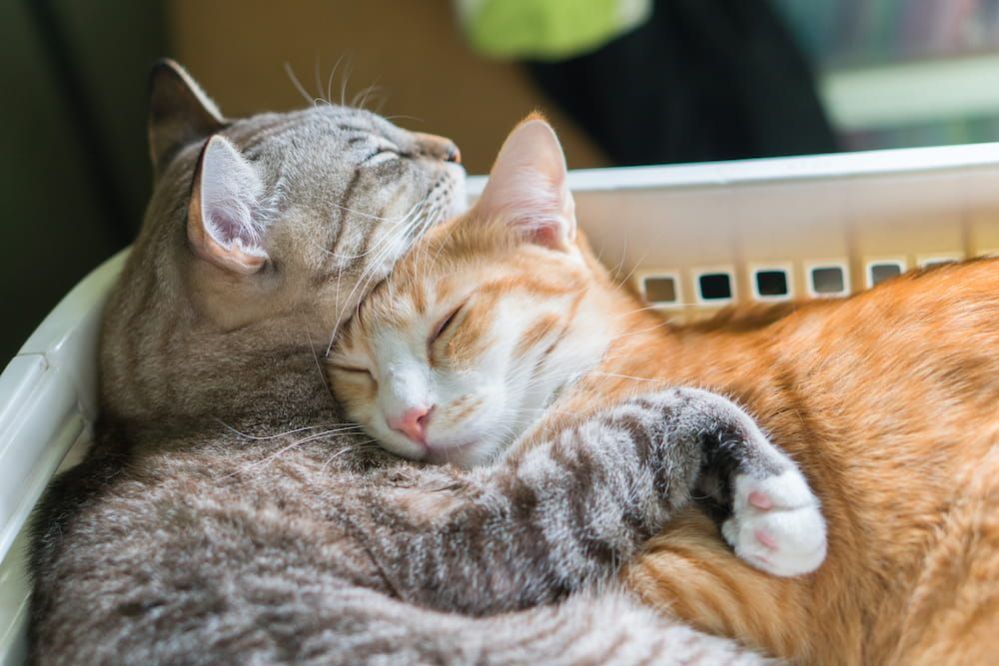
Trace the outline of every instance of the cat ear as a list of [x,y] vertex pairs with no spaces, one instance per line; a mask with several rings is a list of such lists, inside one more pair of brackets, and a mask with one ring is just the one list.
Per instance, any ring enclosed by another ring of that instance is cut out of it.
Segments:
[[254,218],[260,214],[259,199],[263,191],[263,186],[255,167],[239,153],[229,141],[215,134],[206,143],[197,166],[188,213],[187,236],[193,250],[200,257],[224,269],[245,275],[256,273],[269,260]]
[[163,168],[179,149],[188,144],[206,138],[224,128],[227,124],[216,105],[205,94],[198,85],[182,67],[172,60],[164,59],[155,64],[150,75],[150,100],[148,124],[150,151],[155,175],[161,174]]
[[529,240],[553,249],[567,250],[572,247],[576,234],[575,204],[567,185],[567,168],[562,148],[552,127],[538,115],[532,115],[518,125],[506,139],[492,168],[488,181],[476,206],[478,215],[484,217],[503,217],[512,225],[523,231]]

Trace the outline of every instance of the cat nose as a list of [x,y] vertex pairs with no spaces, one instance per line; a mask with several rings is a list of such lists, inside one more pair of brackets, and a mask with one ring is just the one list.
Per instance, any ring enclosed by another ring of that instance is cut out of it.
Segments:
[[437,159],[460,164],[461,160],[461,154],[459,149],[454,142],[444,137],[436,135],[424,133],[415,133],[419,147],[419,152],[424,155]]
[[433,409],[433,405],[428,407],[412,407],[405,410],[401,415],[394,417],[388,419],[388,423],[391,428],[405,435],[411,440],[422,444],[426,444],[425,438],[427,422]]

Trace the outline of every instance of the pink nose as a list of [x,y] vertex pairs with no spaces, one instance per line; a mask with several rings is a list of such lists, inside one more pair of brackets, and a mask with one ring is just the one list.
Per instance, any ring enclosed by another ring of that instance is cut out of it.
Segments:
[[406,410],[399,416],[388,419],[388,423],[391,428],[402,433],[415,442],[425,444],[425,433],[427,422],[434,407],[413,407]]

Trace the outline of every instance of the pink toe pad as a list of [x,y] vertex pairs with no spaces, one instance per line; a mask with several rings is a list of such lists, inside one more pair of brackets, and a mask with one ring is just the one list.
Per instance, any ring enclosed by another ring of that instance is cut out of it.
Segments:
[[766,547],[771,550],[778,550],[778,543],[764,530],[760,529],[755,531],[754,534],[757,540]]
[[769,510],[773,508],[773,500],[767,495],[760,491],[753,491],[749,493],[747,500],[749,504],[761,510]]

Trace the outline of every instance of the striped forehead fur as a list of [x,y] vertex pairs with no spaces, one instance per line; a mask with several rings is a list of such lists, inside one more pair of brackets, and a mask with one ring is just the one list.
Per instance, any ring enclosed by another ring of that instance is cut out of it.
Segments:
[[[391,277],[379,286],[358,312],[359,326],[366,328],[366,320],[373,319],[383,324],[403,325],[408,316],[410,307],[422,312],[432,282],[443,288],[441,277],[463,270],[479,270],[500,263],[513,270],[534,268],[538,260],[558,261],[558,255],[547,249],[530,245],[526,239],[528,231],[518,225],[512,225],[507,216],[475,217],[474,210],[471,214],[457,218],[430,231],[396,267]],[[581,289],[585,281],[583,270],[568,272],[562,267],[548,275],[534,274],[529,282],[516,279],[515,275],[500,273],[483,280],[478,286],[478,291],[495,289],[501,291],[522,287],[551,296]],[[440,299],[443,294],[437,290],[432,297]],[[348,346],[354,340],[344,340]]]

